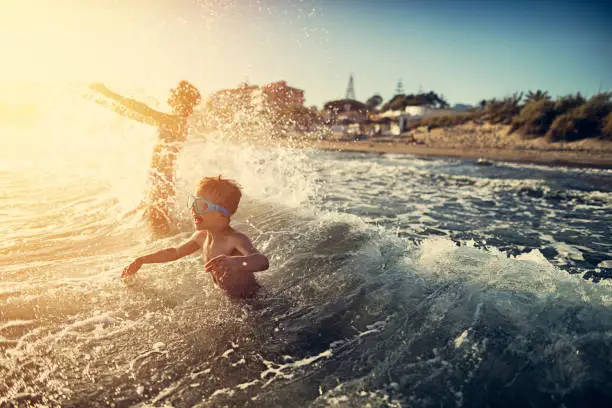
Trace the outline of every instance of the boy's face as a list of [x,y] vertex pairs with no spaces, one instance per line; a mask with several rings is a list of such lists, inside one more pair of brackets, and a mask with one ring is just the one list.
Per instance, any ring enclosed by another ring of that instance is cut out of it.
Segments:
[[[197,230],[201,230],[206,229],[212,226],[216,226],[219,222],[221,217],[227,219],[226,216],[216,211],[212,211],[206,212],[202,214],[197,213],[193,205],[190,209],[192,214],[195,226]],[[203,198],[215,204],[215,197],[211,196],[206,190],[201,189],[195,191],[195,196]]]

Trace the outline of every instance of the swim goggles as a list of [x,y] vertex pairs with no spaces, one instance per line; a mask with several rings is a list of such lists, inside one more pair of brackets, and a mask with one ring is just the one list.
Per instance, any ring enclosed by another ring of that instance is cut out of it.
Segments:
[[198,196],[189,195],[188,200],[188,208],[192,208],[196,214],[202,215],[208,212],[215,211],[222,213],[229,217],[232,213],[223,207],[212,202],[202,197]]

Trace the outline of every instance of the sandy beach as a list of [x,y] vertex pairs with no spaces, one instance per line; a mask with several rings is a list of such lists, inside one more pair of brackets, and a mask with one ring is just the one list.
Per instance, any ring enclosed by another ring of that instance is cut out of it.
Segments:
[[302,146],[323,150],[353,152],[409,154],[417,156],[436,157],[449,157],[488,161],[501,161],[553,165],[601,168],[612,168],[612,142],[592,139],[588,139],[569,143],[550,143],[542,138],[526,139],[516,134],[508,134],[508,126],[501,125],[477,124],[471,122],[464,125],[443,129],[434,129],[428,132],[424,127],[397,136],[371,137],[365,140],[352,140],[339,136],[328,138],[324,140],[308,140]]

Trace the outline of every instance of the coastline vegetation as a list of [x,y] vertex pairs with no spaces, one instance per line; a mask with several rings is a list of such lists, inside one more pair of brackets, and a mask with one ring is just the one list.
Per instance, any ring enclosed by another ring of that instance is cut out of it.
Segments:
[[587,98],[579,93],[552,98],[547,91],[538,90],[525,93],[518,92],[506,97],[480,101],[479,106],[456,105],[456,109],[451,109],[444,96],[432,91],[413,94],[397,94],[386,102],[377,93],[363,102],[351,99],[340,99],[327,102],[322,108],[287,105],[261,111],[254,110],[249,98],[232,100],[225,106],[217,107],[207,106],[207,121],[214,128],[226,123],[243,128],[259,128],[264,127],[274,134],[285,135],[296,131],[300,132],[327,131],[334,125],[349,125],[355,123],[360,125],[380,121],[398,120],[380,114],[387,111],[404,112],[407,107],[419,106],[428,108],[428,112],[421,118],[407,121],[404,131],[425,127],[429,130],[439,128],[450,128],[471,122],[477,124],[505,125],[508,133],[520,135],[525,140],[540,139],[550,142],[569,142],[592,138],[612,141],[612,91],[600,92]]
[[524,98],[522,92],[503,99],[494,99],[487,101],[481,101],[480,107],[472,109],[466,112],[425,117],[412,123],[411,128],[426,126],[430,129],[456,126],[472,121],[496,124],[510,125],[509,133],[517,133],[526,139],[530,139],[543,137],[550,142],[563,142],[575,141],[588,138],[597,138],[612,141],[612,92],[600,92],[587,99],[579,93],[560,97],[554,100],[545,92],[539,91],[527,93]]

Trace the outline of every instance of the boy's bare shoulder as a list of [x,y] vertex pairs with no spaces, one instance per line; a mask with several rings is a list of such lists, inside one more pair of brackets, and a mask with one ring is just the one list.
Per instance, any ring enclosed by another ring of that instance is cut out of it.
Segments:
[[190,239],[192,241],[194,241],[200,244],[201,245],[203,244],[207,236],[207,232],[204,230],[196,230],[192,235]]
[[230,239],[233,246],[239,250],[244,253],[251,253],[258,252],[254,247],[252,242],[250,238],[245,234],[241,232],[234,230],[234,233],[232,234]]
[[246,234],[237,230],[233,229],[233,231],[231,235],[230,236],[232,240],[241,241],[247,240],[250,241],[250,240]]

